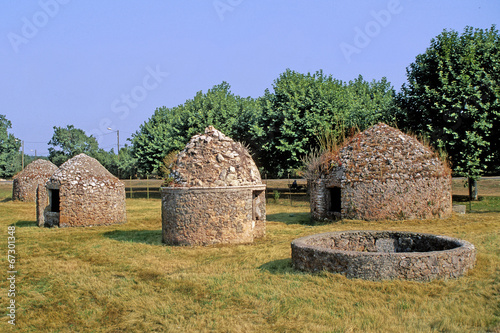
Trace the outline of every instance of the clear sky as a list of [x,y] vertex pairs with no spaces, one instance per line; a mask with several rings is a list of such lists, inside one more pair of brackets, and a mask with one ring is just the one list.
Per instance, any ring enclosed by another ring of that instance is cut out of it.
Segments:
[[500,0],[399,0],[366,1],[346,0],[317,0],[313,1],[279,0],[198,0],[184,1],[162,0],[138,1],[113,1],[41,0],[37,1],[1,1],[0,8],[0,110],[14,125],[10,132],[25,142],[25,154],[46,155],[54,126],[74,125],[97,137],[101,147],[107,150],[116,147],[116,134],[106,129],[119,130],[121,147],[158,106],[173,107],[223,81],[227,81],[236,95],[259,97],[287,67],[300,73],[314,72],[320,69],[338,79],[349,81],[361,74],[367,80],[387,78],[398,91],[406,79],[406,67],[429,46],[431,39],[446,29],[461,31],[468,25],[478,28],[490,28],[492,24],[500,25]]

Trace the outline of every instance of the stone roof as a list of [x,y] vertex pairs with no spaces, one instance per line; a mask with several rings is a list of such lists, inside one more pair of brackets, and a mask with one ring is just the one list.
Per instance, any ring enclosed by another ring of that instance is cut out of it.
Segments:
[[38,159],[29,164],[20,172],[15,175],[12,179],[17,179],[20,181],[25,181],[41,179],[45,180],[49,179],[52,174],[57,171],[58,167],[48,160]]
[[351,181],[379,179],[379,180],[407,178],[434,177],[450,177],[450,168],[440,160],[432,149],[422,144],[415,138],[385,124],[380,123],[354,136],[332,159],[332,164],[343,168],[346,172],[346,179]]
[[252,185],[261,184],[261,178],[258,169],[248,151],[243,145],[233,140],[214,128],[212,125],[205,129],[205,133],[193,136],[184,149],[178,155],[177,160],[173,168],[174,186],[199,187],[235,186]]
[[52,175],[49,181],[53,182],[57,181],[62,184],[69,182],[88,183],[93,184],[100,183],[106,185],[111,185],[111,184],[124,186],[122,182],[99,163],[97,160],[82,153],[74,157],[62,164],[58,170]]

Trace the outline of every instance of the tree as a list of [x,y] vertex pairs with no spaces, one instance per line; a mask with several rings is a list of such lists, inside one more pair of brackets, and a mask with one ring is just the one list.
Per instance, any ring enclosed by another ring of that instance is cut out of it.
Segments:
[[81,153],[84,153],[92,157],[96,158],[99,152],[98,141],[92,136],[87,136],[83,130],[76,128],[72,125],[68,125],[66,128],[54,126],[54,133],[48,144],[53,147],[49,147],[49,160],[58,166],[60,165],[69,159]]
[[120,177],[125,179],[136,176],[138,172],[137,165],[137,161],[133,156],[131,147],[127,145],[120,149],[118,162],[118,166]]
[[435,147],[446,150],[451,160],[453,169],[455,173],[468,179],[470,198],[477,199],[476,181],[488,168],[498,164],[500,160],[499,140],[500,128],[500,37],[494,25],[489,30],[475,29],[467,26],[461,35],[455,31],[444,31],[431,41],[431,45],[424,53],[417,56],[415,61],[407,69],[408,84],[404,84],[398,98],[398,102],[404,114],[399,120],[401,127],[423,134],[428,137]]
[[21,145],[21,141],[15,138],[13,134],[8,133],[8,129],[10,129],[12,125],[10,121],[3,115],[0,114],[0,178],[6,178],[11,177],[21,168],[17,167],[20,165],[19,154],[19,149]]
[[394,117],[395,109],[394,98],[395,92],[385,78],[379,81],[366,82],[361,76],[347,84],[319,71],[314,74],[301,74],[289,69],[280,75],[273,85],[273,92],[266,90],[265,95],[260,99],[262,110],[262,114],[259,119],[259,128],[254,127],[255,138],[261,148],[260,157],[267,172],[274,177],[281,177],[301,167],[305,156],[319,146],[318,138],[326,135],[342,136],[352,127],[356,127],[361,130],[379,121],[390,122]]
[[164,157],[174,150],[182,150],[192,136],[198,133],[202,133],[207,126],[211,125],[237,140],[245,137],[247,122],[256,120],[250,113],[255,111],[255,101],[250,98],[242,98],[231,93],[229,84],[223,82],[210,89],[206,93],[198,92],[194,98],[187,100],[184,104],[171,108],[162,107],[156,109],[152,117],[142,125],[132,138],[132,152],[137,161],[139,172],[148,173],[159,170],[162,166]]
[[347,116],[345,128],[356,128],[362,131],[373,125],[382,122],[391,125],[396,124],[396,116],[398,112],[398,108],[395,101],[395,91],[391,85],[384,76],[380,81],[372,80],[371,82],[365,81],[360,74],[355,80],[350,81],[346,87],[347,93]]

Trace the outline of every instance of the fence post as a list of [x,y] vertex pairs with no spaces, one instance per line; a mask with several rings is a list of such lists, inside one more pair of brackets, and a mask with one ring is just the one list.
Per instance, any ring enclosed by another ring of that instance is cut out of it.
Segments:
[[265,195],[266,205],[268,201],[267,200],[268,187],[267,184],[268,186],[267,181],[267,172],[263,173],[265,174],[265,184],[266,186]]
[[289,193],[290,205],[293,206],[292,199],[291,190],[290,177],[290,173],[288,173],[288,188]]
[[147,188],[147,198],[149,201],[149,173],[147,176],[147,180],[146,184]]
[[130,176],[130,196],[131,200],[133,197],[133,193],[132,186],[133,188],[132,180],[132,176]]

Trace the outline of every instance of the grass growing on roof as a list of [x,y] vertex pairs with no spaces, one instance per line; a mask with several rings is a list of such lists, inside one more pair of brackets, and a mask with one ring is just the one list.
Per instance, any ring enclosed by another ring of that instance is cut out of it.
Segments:
[[[80,331],[103,332],[118,331],[135,332],[276,332],[434,332],[495,331],[500,326],[500,202],[495,199],[488,210],[441,220],[425,220],[370,222],[346,220],[330,224],[314,223],[309,218],[307,203],[295,203],[291,208],[287,199],[269,200],[267,236],[249,245],[198,247],[165,246],[161,244],[160,199],[127,199],[128,224],[114,226],[86,228],[40,229],[35,224],[35,204],[10,201],[10,187],[0,184],[0,229],[2,234],[0,263],[6,272],[7,225],[16,225],[16,243],[18,276],[16,301],[18,306],[16,330],[22,332],[69,332]],[[342,276],[328,273],[312,274],[297,272],[291,267],[290,242],[297,237],[324,232],[357,229],[417,231],[452,236],[472,242],[478,250],[476,267],[461,279],[424,283],[401,281],[372,282],[361,280],[349,280]],[[5,309],[0,324],[0,331],[9,332]],[[5,292],[8,283],[2,277],[0,288]]]

